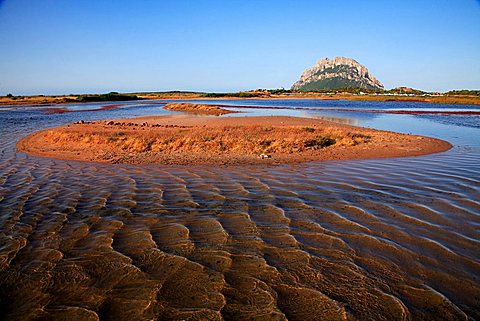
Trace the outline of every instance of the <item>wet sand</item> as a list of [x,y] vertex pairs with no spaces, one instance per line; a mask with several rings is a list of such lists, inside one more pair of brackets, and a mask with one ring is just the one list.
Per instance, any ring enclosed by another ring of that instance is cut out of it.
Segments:
[[45,108],[42,110],[48,114],[59,114],[75,112],[89,112],[102,111],[107,110],[116,109],[122,106],[121,104],[108,104],[102,106],[98,108],[87,109],[79,110],[72,110],[65,107],[53,107]]
[[80,123],[49,129],[32,134],[24,138],[17,143],[18,150],[37,156],[71,160],[135,164],[178,164],[182,165],[203,164],[262,164],[266,165],[315,161],[379,158],[416,156],[446,151],[452,147],[449,143],[441,140],[422,136],[408,135],[338,124],[322,120],[281,116],[259,117],[239,117],[219,118],[213,117],[176,115],[174,116],[154,116],[87,123]]

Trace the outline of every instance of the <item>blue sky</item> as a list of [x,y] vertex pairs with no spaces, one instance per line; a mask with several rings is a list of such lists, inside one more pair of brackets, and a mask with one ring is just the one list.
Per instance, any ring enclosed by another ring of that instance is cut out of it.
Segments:
[[363,64],[388,88],[404,86],[433,91],[444,91],[452,89],[480,89],[480,2],[475,0],[359,1],[263,1],[259,0],[227,1],[178,1],[84,0],[80,1],[42,0],[0,0],[0,95],[91,93],[113,91],[155,91],[178,90],[209,91],[234,91],[258,88],[288,88],[297,80],[304,69],[313,65],[319,58],[341,56],[351,57]]

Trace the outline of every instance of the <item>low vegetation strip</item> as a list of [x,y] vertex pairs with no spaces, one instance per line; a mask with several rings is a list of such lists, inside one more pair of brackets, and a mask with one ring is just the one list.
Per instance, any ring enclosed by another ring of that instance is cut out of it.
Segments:
[[158,116],[154,117],[123,120],[102,121],[90,123],[80,121],[71,125],[45,130],[26,137],[16,145],[19,150],[35,155],[63,159],[117,163],[152,164],[270,164],[295,163],[318,160],[352,159],[409,156],[420,155],[447,150],[452,146],[446,142],[431,138],[393,133],[331,123],[312,119],[289,117],[240,117],[230,118]]
[[10,94],[6,96],[0,96],[0,107],[6,105],[49,105],[101,101],[155,100],[192,99],[208,101],[214,99],[247,100],[252,98],[259,99],[304,99],[337,100],[374,101],[387,102],[393,101],[404,102],[418,102],[448,104],[469,104],[476,105],[480,104],[480,97],[477,91],[462,90],[445,93],[425,93],[421,91],[407,88],[400,88],[384,91],[376,90],[376,91],[350,87],[346,88],[340,88],[333,90],[328,90],[305,92],[301,92],[282,89],[266,90],[257,90],[249,92],[229,93],[214,93],[172,92],[144,93],[111,95],[112,94],[92,95],[79,95],[51,96],[14,96]]

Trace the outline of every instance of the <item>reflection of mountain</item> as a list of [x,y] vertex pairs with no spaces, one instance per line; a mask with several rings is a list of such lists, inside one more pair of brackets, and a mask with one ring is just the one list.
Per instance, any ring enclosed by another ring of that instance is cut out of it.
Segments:
[[336,122],[346,124],[357,126],[361,125],[365,122],[370,121],[380,116],[382,114],[378,114],[365,112],[358,111],[360,112],[333,110],[332,111],[324,110],[318,111],[313,110],[301,112],[305,117],[317,118]]
[[303,117],[319,119],[344,124],[352,125],[357,126],[359,125],[359,120],[350,118],[342,117],[328,116],[318,112],[302,112],[301,115]]

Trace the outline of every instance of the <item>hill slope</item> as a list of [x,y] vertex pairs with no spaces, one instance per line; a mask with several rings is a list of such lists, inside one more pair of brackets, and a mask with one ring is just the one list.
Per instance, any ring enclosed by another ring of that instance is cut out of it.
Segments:
[[325,90],[349,87],[356,87],[364,89],[382,89],[384,88],[383,84],[370,74],[367,68],[356,61],[354,59],[342,57],[337,57],[333,59],[324,58],[318,61],[315,66],[306,70],[298,81],[293,84],[292,90],[301,91],[310,91]]

